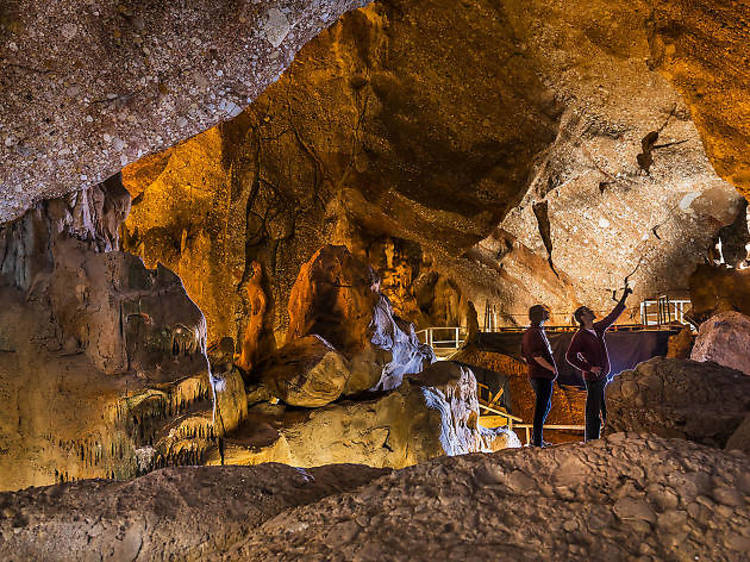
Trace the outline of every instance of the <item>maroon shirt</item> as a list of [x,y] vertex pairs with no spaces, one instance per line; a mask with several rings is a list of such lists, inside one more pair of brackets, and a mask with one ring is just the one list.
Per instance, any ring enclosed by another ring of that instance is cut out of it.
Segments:
[[[604,378],[610,373],[610,363],[605,338],[605,331],[610,328],[625,309],[625,305],[621,300],[607,317],[592,325],[596,335],[581,327],[574,335],[566,353],[566,360],[573,366],[582,371],[584,378],[589,381],[596,381]],[[597,375],[591,372],[591,367],[601,367],[601,372]]]
[[530,378],[541,378],[553,380],[557,377],[556,373],[549,370],[538,364],[534,357],[541,357],[545,359],[552,365],[556,367],[549,343],[542,327],[538,325],[532,325],[523,333],[521,348],[521,353],[528,366],[528,373]]

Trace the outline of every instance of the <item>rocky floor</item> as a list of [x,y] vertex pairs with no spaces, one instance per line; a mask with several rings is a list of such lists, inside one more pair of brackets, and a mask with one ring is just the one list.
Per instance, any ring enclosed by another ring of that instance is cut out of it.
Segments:
[[568,444],[542,450],[524,449],[437,459],[399,471],[375,470],[348,464],[304,471],[273,464],[250,467],[205,467],[162,470],[128,483],[92,481],[0,494],[0,558],[15,560],[44,557],[48,559],[145,559],[314,560],[550,559],[555,560],[743,560],[750,549],[750,458],[743,453],[722,451],[682,440],[621,433],[591,444]]

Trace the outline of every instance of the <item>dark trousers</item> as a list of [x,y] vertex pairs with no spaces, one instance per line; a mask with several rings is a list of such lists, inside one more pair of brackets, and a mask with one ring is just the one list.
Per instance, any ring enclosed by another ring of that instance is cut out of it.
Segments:
[[531,378],[530,383],[536,394],[536,400],[533,423],[532,445],[541,446],[543,443],[543,426],[551,407],[551,402],[553,387],[553,381],[549,379],[539,378]]
[[606,407],[605,390],[607,383],[607,378],[594,381],[585,381],[587,392],[585,415],[586,419],[585,426],[585,440],[600,439],[600,431],[603,423],[606,423]]

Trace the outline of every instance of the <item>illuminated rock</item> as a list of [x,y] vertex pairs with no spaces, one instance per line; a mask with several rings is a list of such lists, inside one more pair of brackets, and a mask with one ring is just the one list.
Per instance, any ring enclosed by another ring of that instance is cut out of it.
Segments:
[[607,416],[606,431],[610,433],[620,431],[647,432],[666,437],[677,437],[710,446],[723,448],[731,436],[750,411],[747,397],[750,393],[750,379],[741,372],[711,363],[701,363],[690,360],[655,358],[640,364],[635,370],[622,372],[607,386]]
[[179,279],[163,267],[149,271],[137,257],[117,251],[117,223],[127,211],[129,196],[115,183],[43,203],[0,232],[4,253],[0,302],[4,312],[0,335],[0,392],[7,406],[0,411],[0,484],[6,489],[91,477],[127,478],[160,466],[200,462],[203,451],[225,432],[237,426],[248,410],[243,381],[237,371],[217,370],[214,389],[208,385],[205,318],[186,294]]
[[703,265],[698,267],[690,278],[690,296],[692,307],[692,314],[696,321],[703,322],[714,314],[731,311],[738,311],[746,315],[750,315],[750,268],[741,270],[737,269],[731,269],[721,266]]
[[[397,389],[374,398],[340,402],[300,413],[282,409],[250,409],[249,422],[225,438],[224,460],[225,464],[253,464],[272,461],[307,467],[346,461],[377,467],[401,468],[443,455],[456,455],[521,446],[515,434],[506,430],[483,431],[477,426],[478,408],[475,378],[469,369],[447,361],[434,364],[421,373],[410,377]],[[206,463],[220,464],[218,448],[207,454]]]
[[750,317],[738,312],[731,311],[718,314],[713,316],[701,324],[690,358],[695,361],[712,361],[720,365],[741,371],[750,376]]
[[257,368],[262,374],[264,383],[272,395],[293,406],[316,407],[323,406],[339,398],[343,392],[350,377],[350,373],[346,359],[321,337],[313,335],[292,340]]
[[3,41],[0,45],[0,58],[5,61],[1,85],[0,120],[4,125],[0,147],[0,186],[0,221],[14,219],[42,197],[57,197],[70,191],[96,184],[142,156],[166,148],[238,114],[288,67],[300,47],[346,12],[363,4],[356,0],[287,1],[281,8],[272,1],[228,5],[214,0],[200,0],[188,6],[170,3],[141,5],[136,8],[111,0],[92,5],[78,0],[66,0],[42,9],[33,0],[20,0],[4,6],[0,23]]
[[743,451],[747,454],[750,454],[750,415],[748,415],[731,436],[728,440],[725,449],[730,450],[735,449]]
[[368,265],[352,256],[345,246],[328,246],[322,247],[302,268],[291,292],[288,306],[290,319],[287,342],[308,335],[319,335],[348,360],[351,374],[346,384],[346,393],[354,393],[370,389],[389,390],[399,386],[404,375],[421,371],[424,365],[435,361],[431,347],[419,343],[412,325],[401,327],[394,318],[390,303],[379,291],[379,279]]

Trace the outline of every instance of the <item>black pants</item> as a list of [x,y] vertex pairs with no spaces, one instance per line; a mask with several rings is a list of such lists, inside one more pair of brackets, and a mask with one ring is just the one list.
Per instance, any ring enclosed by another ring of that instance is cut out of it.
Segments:
[[532,445],[541,446],[543,443],[543,426],[551,407],[551,402],[553,386],[553,381],[549,379],[539,378],[531,378],[530,383],[536,394],[536,400],[533,423]]
[[605,377],[604,379],[593,381],[585,381],[587,392],[585,415],[586,419],[585,428],[585,440],[599,439],[602,423],[606,423],[606,408],[605,389],[608,381]]

